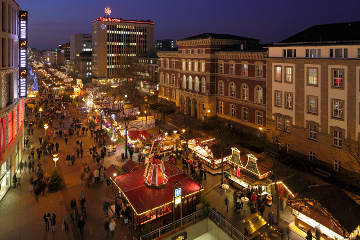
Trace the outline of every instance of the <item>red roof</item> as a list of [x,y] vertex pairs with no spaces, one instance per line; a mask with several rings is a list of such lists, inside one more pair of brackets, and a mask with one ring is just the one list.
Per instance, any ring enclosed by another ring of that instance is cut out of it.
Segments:
[[[136,140],[138,138],[143,139],[143,137],[147,138],[150,137],[149,133],[146,131],[128,131],[128,136],[129,136],[131,140]],[[141,135],[143,136],[140,136]]]
[[144,175],[145,169],[143,169],[116,177],[114,180],[119,187],[125,194],[133,207],[138,214],[140,214],[147,211],[158,207],[169,202],[173,201],[173,187],[174,183],[178,181],[181,182],[183,190],[182,195],[185,196],[192,193],[199,191],[202,187],[188,175],[168,162],[164,163],[165,169],[165,174],[169,177],[169,181],[165,187],[159,189],[147,187],[144,182]]

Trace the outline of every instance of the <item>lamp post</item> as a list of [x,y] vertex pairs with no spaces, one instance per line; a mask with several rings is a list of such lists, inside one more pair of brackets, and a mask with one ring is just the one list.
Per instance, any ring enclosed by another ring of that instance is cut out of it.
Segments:
[[209,110],[206,111],[206,116],[205,116],[206,118],[206,122],[208,122],[208,113],[209,115],[211,111]]
[[57,153],[53,154],[53,160],[55,163],[55,170],[56,168],[56,162],[57,162],[59,158]]
[[44,124],[45,134],[46,137],[46,133],[49,126],[46,124]]
[[41,106],[39,109],[40,115],[40,120],[41,118],[42,115],[41,114],[43,110]]

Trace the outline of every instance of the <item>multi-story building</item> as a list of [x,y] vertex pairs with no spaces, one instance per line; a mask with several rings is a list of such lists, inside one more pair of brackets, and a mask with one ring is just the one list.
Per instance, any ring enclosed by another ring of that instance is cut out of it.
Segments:
[[165,39],[161,40],[157,40],[154,44],[155,51],[170,51],[175,47],[174,44],[174,39]]
[[226,47],[237,44],[240,50],[240,44],[257,44],[260,40],[225,34],[204,33],[177,41],[178,48],[177,51],[162,51],[158,52],[159,64],[159,97],[164,98],[172,102],[184,112],[198,119],[203,119],[216,115],[219,108],[216,101],[217,93],[217,72],[218,68],[217,59],[217,51]]
[[268,52],[264,45],[252,45],[238,44],[220,50],[216,52],[217,74],[216,80],[217,86],[216,98],[217,102],[217,116],[223,120],[230,127],[234,127],[255,133],[258,133],[260,129],[266,126],[266,59]]
[[88,34],[73,34],[71,35],[70,36],[70,60],[74,60],[77,57],[79,57],[81,52],[88,51],[92,51],[92,35]]
[[71,60],[69,61],[73,64],[68,65],[70,66],[69,72],[70,72],[76,76],[78,78],[84,79],[87,78],[91,78],[92,74],[92,69],[91,71],[92,65],[91,61],[92,59],[92,51],[84,51],[86,52],[82,52],[74,59],[76,60]]
[[[24,104],[24,100],[19,97],[19,38],[19,13],[20,7],[14,0],[4,0],[2,3],[2,18],[0,18],[2,29],[0,36],[2,40],[2,48],[0,62],[1,81],[0,82],[0,157],[0,201],[10,188],[12,183],[12,178],[14,174],[19,168],[19,164],[22,158],[24,133],[23,128]],[[22,32],[25,37],[27,33]]]
[[44,49],[43,54],[44,63],[50,65],[56,65],[57,63],[57,51],[53,50],[45,50]]
[[120,79],[129,64],[127,61],[131,61],[130,57],[145,57],[149,54],[152,54],[154,49],[154,23],[151,21],[145,21],[125,20],[118,18],[104,18],[100,17],[92,22],[92,37],[93,45],[92,64],[93,78],[96,80],[106,81],[109,79]]
[[317,25],[309,28],[281,42],[269,47],[269,56],[267,63],[267,128],[282,134],[281,139],[288,149],[299,153],[306,160],[317,166],[338,171],[342,169],[355,170],[360,167],[349,154],[349,144],[357,145],[355,141],[359,139],[360,123],[360,22]]
[[57,50],[57,65],[60,66],[64,66],[67,60],[70,60],[70,43],[65,43],[67,44],[59,44]]

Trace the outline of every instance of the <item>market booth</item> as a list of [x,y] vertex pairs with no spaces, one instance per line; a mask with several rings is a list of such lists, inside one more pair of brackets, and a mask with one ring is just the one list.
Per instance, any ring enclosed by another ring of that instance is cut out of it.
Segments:
[[360,222],[360,209],[358,204],[346,193],[339,187],[331,185],[324,186],[317,186],[306,189],[300,192],[292,199],[288,199],[288,204],[293,210],[295,214],[295,221],[292,225],[297,228],[306,232],[309,228],[313,229],[317,228],[325,236],[332,239],[356,239],[356,237],[360,236],[359,228]]
[[240,151],[236,148],[232,148],[232,154],[230,159],[228,162],[232,167],[232,171],[226,171],[229,180],[229,184],[235,187],[240,188],[252,188],[258,190],[259,194],[266,193],[271,195],[272,189],[271,183],[273,182],[269,178],[272,173],[271,169],[273,164],[268,160],[259,161],[257,157],[252,154],[240,155]]
[[[156,229],[166,225],[173,221],[173,214],[175,220],[180,219],[181,215],[184,217],[196,211],[196,205],[200,202],[200,198],[202,187],[188,175],[168,162],[163,163],[159,155],[155,155],[150,160],[146,168],[112,178],[112,180],[117,187],[121,196],[131,207],[132,212],[131,215],[132,220],[131,225],[137,233],[147,223],[151,224],[152,229]],[[181,184],[181,202],[174,200],[174,184]]]
[[202,163],[215,170],[216,169],[221,168],[222,156],[223,158],[224,166],[229,159],[230,159],[231,155],[231,150],[227,148],[223,150],[223,152],[221,155],[221,145],[216,139],[196,138],[197,139],[192,139],[188,141],[188,147]]

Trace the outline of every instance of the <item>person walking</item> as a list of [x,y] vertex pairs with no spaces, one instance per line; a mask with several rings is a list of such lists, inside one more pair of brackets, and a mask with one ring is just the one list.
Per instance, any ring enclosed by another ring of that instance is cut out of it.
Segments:
[[17,181],[16,171],[13,176],[13,181],[14,187],[13,187],[15,190]]
[[51,217],[51,216],[49,212],[46,212],[43,217],[45,224],[45,229],[46,231],[49,230],[49,221]]
[[32,165],[30,160],[28,164],[29,174],[31,173],[31,169]]
[[106,221],[104,225],[104,227],[106,238],[108,238],[109,234],[109,227],[110,223],[109,219],[106,219]]
[[55,232],[56,216],[53,212],[51,219],[52,232]]
[[38,198],[41,191],[40,187],[39,187],[37,184],[34,190],[34,191],[36,202],[38,202]]
[[116,223],[115,223],[114,219],[111,219],[111,220],[109,224],[109,229],[111,233],[112,238],[114,236],[114,232],[116,227]]
[[81,159],[83,156],[84,151],[82,147],[80,149],[80,153]]
[[66,211],[63,218],[64,229],[67,233],[68,230],[69,222],[69,216],[67,212],[68,211]]
[[106,200],[104,201],[103,210],[104,212],[106,217],[108,217],[109,202],[110,201]]
[[78,226],[81,236],[83,236],[84,229],[85,223],[84,218],[85,217],[81,216],[78,222]]
[[233,194],[234,206],[236,206],[237,201],[238,197],[236,189]]
[[59,147],[59,143],[57,141],[55,144],[56,152],[58,152]]
[[42,140],[42,136],[40,136],[39,139],[39,143],[41,146]]
[[69,138],[65,137],[65,142],[67,146],[68,139]]
[[99,179],[99,171],[97,168],[94,172],[95,183],[97,183]]
[[260,214],[262,218],[265,210],[265,205],[262,203],[259,208]]
[[71,157],[71,160],[73,166],[75,162],[75,155],[74,153]]
[[310,227],[307,232],[306,240],[312,240],[312,233]]
[[228,213],[228,207],[229,203],[228,205],[229,201],[227,197],[225,197],[225,203],[227,210]]
[[75,198],[72,198],[70,205],[70,206],[73,211],[76,207],[76,202]]

